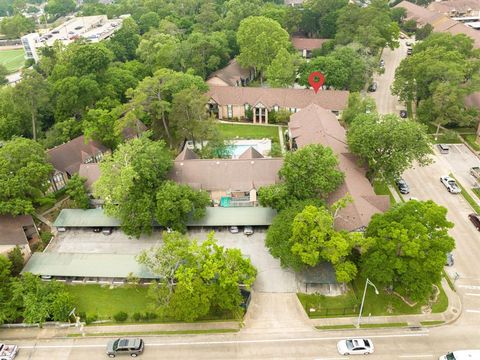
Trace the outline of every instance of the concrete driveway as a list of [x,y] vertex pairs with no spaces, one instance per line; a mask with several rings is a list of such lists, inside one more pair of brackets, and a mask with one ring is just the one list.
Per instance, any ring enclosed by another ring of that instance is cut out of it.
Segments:
[[[227,230],[223,230],[220,232],[216,232],[215,236],[219,244],[227,248],[237,248],[241,250],[244,255],[249,257],[253,265],[257,268],[258,274],[253,288],[257,292],[284,293],[297,293],[297,280],[294,272],[290,270],[282,268],[278,259],[274,259],[270,254],[264,243],[266,235],[266,230],[255,230],[254,234],[250,236],[246,236],[242,233],[232,234]],[[191,230],[189,233],[190,237],[201,241],[207,238],[209,231],[201,230]]]

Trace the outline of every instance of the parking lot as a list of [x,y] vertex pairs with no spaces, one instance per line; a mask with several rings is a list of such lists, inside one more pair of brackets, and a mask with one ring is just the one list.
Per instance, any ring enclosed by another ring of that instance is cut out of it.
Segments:
[[[297,283],[295,273],[286,269],[282,269],[278,260],[273,258],[265,247],[264,242],[266,230],[255,229],[254,235],[247,236],[242,233],[232,234],[225,228],[216,232],[215,236],[219,244],[227,248],[239,248],[245,256],[249,258],[258,271],[257,279],[254,285],[255,290],[261,292],[297,292]],[[120,229],[114,229],[111,235],[104,235],[100,233],[95,233],[90,229],[70,229],[65,232],[60,232],[56,238],[52,241],[47,250],[48,252],[71,253],[96,253],[119,254],[137,254],[143,250],[162,244],[161,231],[156,231],[150,236],[143,236],[139,239],[127,237]],[[197,229],[189,232],[190,237],[201,242],[206,239],[210,231]]]
[[437,148],[435,148],[434,163],[426,167],[415,167],[405,172],[403,176],[410,188],[410,194],[403,196],[407,201],[411,196],[423,200],[432,200],[448,209],[447,218],[455,224],[454,228],[449,232],[456,242],[456,248],[453,252],[455,263],[453,267],[445,268],[453,279],[456,273],[463,279],[475,279],[480,283],[480,271],[476,265],[480,256],[480,234],[468,219],[468,215],[474,211],[461,194],[450,194],[440,181],[440,177],[452,173],[465,188],[471,188],[473,184],[473,178],[469,173],[470,167],[480,165],[480,160],[463,145],[455,144],[450,146],[449,154],[440,154]]

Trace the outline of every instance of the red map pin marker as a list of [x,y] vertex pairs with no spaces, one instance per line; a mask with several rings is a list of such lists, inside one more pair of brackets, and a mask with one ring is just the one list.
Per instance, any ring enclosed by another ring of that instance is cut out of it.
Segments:
[[308,80],[309,83],[313,88],[315,92],[316,94],[320,88],[324,83],[325,79],[325,77],[321,72],[317,71],[316,71],[314,72],[313,72],[309,75]]

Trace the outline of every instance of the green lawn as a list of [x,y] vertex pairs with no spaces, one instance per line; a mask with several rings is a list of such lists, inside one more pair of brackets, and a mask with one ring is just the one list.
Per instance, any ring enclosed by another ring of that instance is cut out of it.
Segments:
[[386,182],[384,181],[375,180],[373,184],[375,194],[380,195],[388,195],[390,199],[390,204],[392,205],[396,203],[395,199],[392,194]]
[[476,213],[480,213],[480,207],[473,197],[468,193],[460,182],[450,173],[449,176],[453,178],[456,182],[458,186],[459,186],[461,190],[461,194],[468,203],[469,203]]
[[14,72],[23,66],[25,62],[24,54],[24,50],[22,49],[15,49],[13,50],[4,50],[0,51],[0,64],[2,64],[6,67],[9,72]]
[[226,140],[245,139],[257,139],[268,138],[275,142],[279,143],[278,127],[274,126],[250,125],[228,124],[222,123],[218,125],[220,131]]
[[111,289],[107,286],[103,286],[91,284],[85,285],[72,285],[68,286],[68,290],[74,298],[74,303],[77,309],[76,313],[84,312],[88,315],[97,315],[99,319],[111,319],[113,315],[121,311],[127,312],[130,316],[136,312],[144,313],[149,310],[150,301],[147,297],[147,287],[138,287],[134,288],[126,287],[116,287]]
[[[365,279],[357,279],[354,283],[356,290],[356,295],[352,289],[344,295],[333,297],[329,297],[318,295],[297,294],[304,308],[311,318],[325,317],[346,316],[353,316],[358,315],[361,299],[365,284]],[[363,316],[367,318],[370,313],[373,316],[410,314],[419,314],[424,303],[418,303],[412,307],[403,302],[397,295],[389,294],[384,290],[379,288],[380,294],[376,295],[373,288],[370,285],[367,290],[363,311]],[[448,300],[442,288],[437,302],[432,307],[432,312],[437,313],[445,311],[448,305]],[[309,309],[315,309],[316,311],[310,313]]]
[[475,135],[477,134],[462,134],[463,139],[475,150],[478,151],[480,151],[480,145],[475,141],[477,136]]

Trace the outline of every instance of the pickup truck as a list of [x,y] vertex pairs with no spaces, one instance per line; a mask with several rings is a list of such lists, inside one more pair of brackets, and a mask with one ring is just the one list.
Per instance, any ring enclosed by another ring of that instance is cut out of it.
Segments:
[[11,360],[15,358],[17,354],[18,350],[18,346],[14,345],[9,345],[1,343],[0,344],[0,360]]

